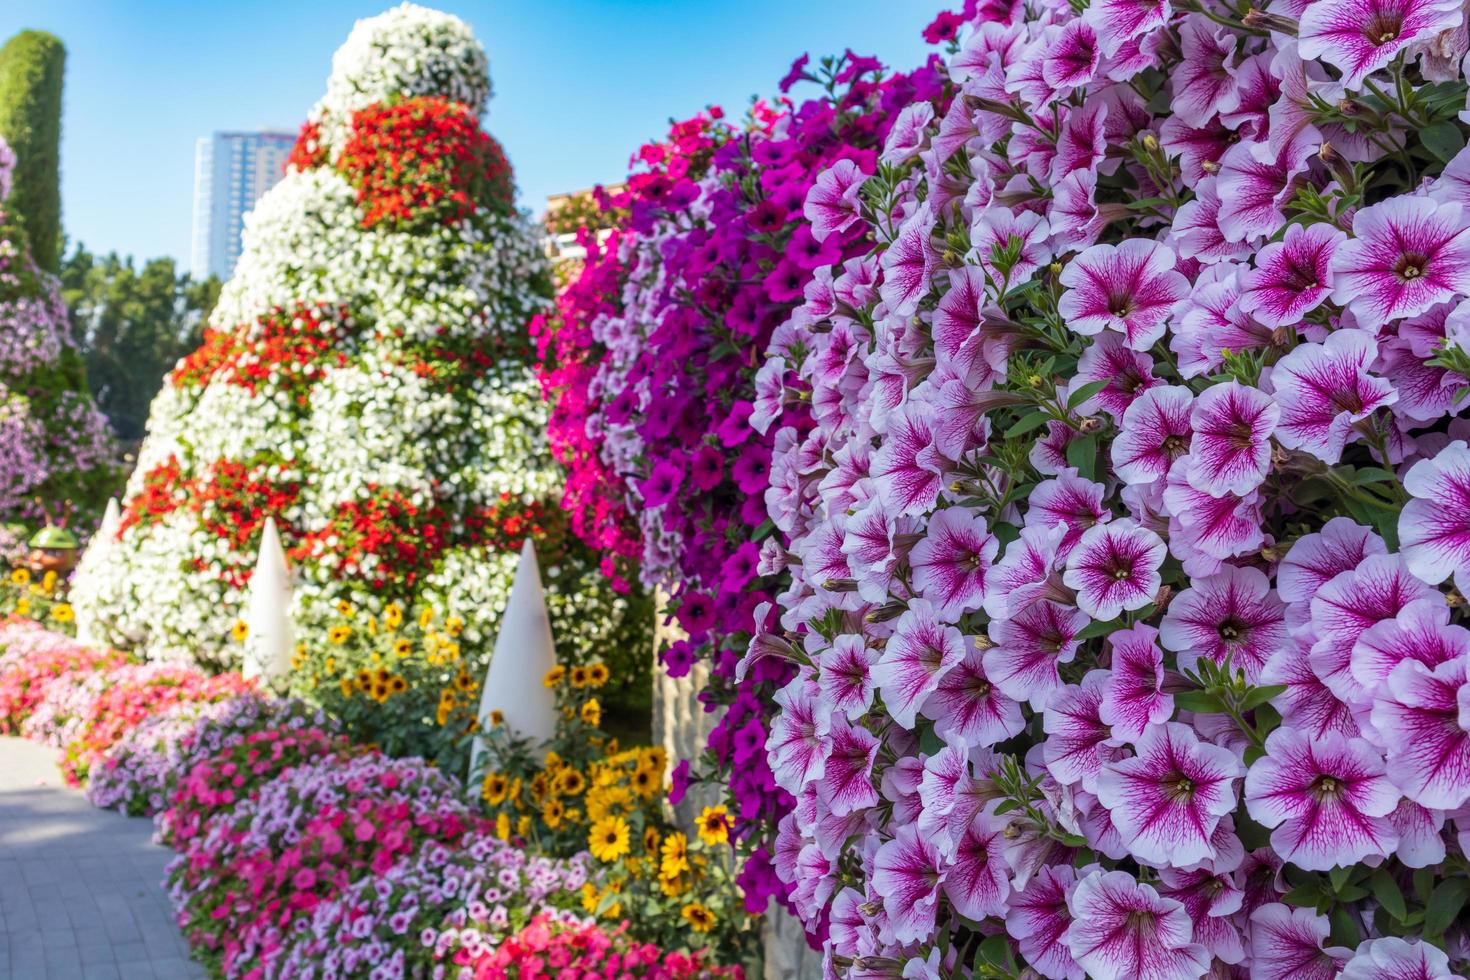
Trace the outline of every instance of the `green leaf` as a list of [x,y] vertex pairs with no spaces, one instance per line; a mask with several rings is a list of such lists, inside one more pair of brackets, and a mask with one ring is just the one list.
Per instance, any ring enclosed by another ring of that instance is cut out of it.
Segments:
[[1225,709],[1223,702],[1214,694],[1200,690],[1192,690],[1178,693],[1174,695],[1175,706],[1181,709],[1199,713],[1223,713]]
[[1004,934],[997,934],[988,937],[979,944],[978,955],[981,960],[994,966],[1004,969],[1009,966],[1009,956],[1008,937]]
[[1004,814],[1015,810],[1019,808],[1021,804],[1016,800],[1012,799],[1008,799],[1003,801],[995,808],[994,813],[998,815]]
[[1121,619],[1106,621],[1096,621],[1091,623],[1076,636],[1078,640],[1083,641],[1107,636],[1120,629],[1124,628],[1124,624]]
[[1381,907],[1396,920],[1402,921],[1407,915],[1407,905],[1402,892],[1396,881],[1386,868],[1378,868],[1369,880],[1375,898]]
[[1289,905],[1300,907],[1316,907],[1322,896],[1320,886],[1315,882],[1310,882],[1289,891],[1283,896],[1282,901]]
[[1038,410],[1023,417],[1006,430],[1004,437],[1008,439],[1024,434],[1038,428],[1051,420],[1050,415],[1045,412]]
[[1365,485],[1375,483],[1392,483],[1395,479],[1395,475],[1388,470],[1378,467],[1367,467],[1355,470],[1348,479],[1356,485]]
[[1070,411],[1099,393],[1111,383],[1112,378],[1106,378],[1101,380],[1092,382],[1082,386],[1069,395],[1067,407]]
[[1420,141],[1434,156],[1447,163],[1465,146],[1465,139],[1458,125],[1447,120],[1427,127],[1419,131]]
[[1250,692],[1242,701],[1240,706],[1242,711],[1251,710],[1272,700],[1287,690],[1287,685],[1266,685],[1253,688]]
[[1441,936],[1449,926],[1455,922],[1470,895],[1470,879],[1457,877],[1444,880],[1436,886],[1427,904],[1424,926],[1426,936]]
[[1353,869],[1349,867],[1336,866],[1328,870],[1328,877],[1334,892],[1340,891],[1348,881]]
[[1336,905],[1328,916],[1331,925],[1330,940],[1335,945],[1356,948],[1361,941],[1361,932],[1356,918],[1346,906]]
[[1089,434],[1080,436],[1072,440],[1066,447],[1066,457],[1069,465],[1075,467],[1082,478],[1090,480],[1094,479],[1097,452],[1095,435]]

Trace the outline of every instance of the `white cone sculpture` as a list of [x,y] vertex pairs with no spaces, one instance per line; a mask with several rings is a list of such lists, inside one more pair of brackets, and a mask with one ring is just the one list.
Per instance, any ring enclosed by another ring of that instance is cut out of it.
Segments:
[[291,611],[293,589],[290,572],[274,519],[267,517],[264,527],[256,567],[251,579],[245,622],[248,628],[242,672],[246,678],[259,677],[271,684],[283,678],[289,671],[294,640]]
[[[555,699],[544,683],[545,676],[556,664],[554,642],[534,548],[528,538],[523,548],[484,682],[478,716],[482,729],[489,729],[491,712],[501,711],[504,725],[519,735],[540,743],[554,735],[556,719]],[[472,754],[470,774],[475,773],[483,745],[477,738]]]
[[[117,497],[110,497],[106,506],[101,524],[93,535],[77,566],[76,573],[85,574],[86,569],[100,569],[107,564],[115,544],[121,517],[121,510]],[[80,643],[94,645],[100,643],[88,605],[82,604],[75,608],[76,616],[77,638]]]

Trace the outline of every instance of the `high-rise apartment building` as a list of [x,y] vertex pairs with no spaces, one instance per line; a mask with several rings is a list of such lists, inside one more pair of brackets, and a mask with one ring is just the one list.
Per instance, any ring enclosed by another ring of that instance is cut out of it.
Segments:
[[274,131],[253,132],[218,132],[196,142],[195,179],[191,258],[191,272],[197,279],[213,274],[223,280],[229,277],[240,254],[244,218],[259,198],[281,178],[295,139],[293,133]]

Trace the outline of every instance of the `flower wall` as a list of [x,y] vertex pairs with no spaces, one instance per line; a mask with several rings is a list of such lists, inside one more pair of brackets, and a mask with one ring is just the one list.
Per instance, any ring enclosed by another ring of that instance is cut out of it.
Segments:
[[[17,158],[0,138],[0,522],[38,525],[66,510],[68,500],[83,516],[92,517],[116,478],[117,449],[105,419],[92,403],[58,279],[37,265],[17,215],[5,209]],[[44,505],[58,513],[47,514]]]
[[[302,636],[325,636],[341,601],[376,617],[395,601],[415,612],[419,603],[461,616],[466,654],[485,654],[493,638],[522,540],[531,535],[540,547],[558,634],[567,656],[627,640],[617,632],[625,604],[559,531],[560,512],[548,505],[561,479],[546,447],[544,411],[529,367],[525,323],[546,304],[551,282],[530,223],[514,209],[511,170],[500,148],[478,125],[490,91],[484,52],[462,20],[407,3],[357,25],[335,57],[325,97],[312,109],[284,177],[249,215],[237,272],[225,286],[199,349],[181,361],[156,399],[110,560],[78,578],[74,598],[86,626],[115,646],[145,648],[156,658],[190,657],[221,668],[239,659],[231,628],[240,616],[265,517],[274,516],[300,578],[294,615]],[[334,651],[312,647],[310,672],[337,686],[323,664]]]

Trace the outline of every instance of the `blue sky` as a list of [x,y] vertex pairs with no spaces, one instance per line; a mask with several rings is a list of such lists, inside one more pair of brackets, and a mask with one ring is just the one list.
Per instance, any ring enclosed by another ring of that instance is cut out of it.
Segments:
[[[380,12],[390,0],[8,0],[0,5],[0,40],[26,27],[58,34],[68,49],[63,145],[63,219],[68,235],[94,251],[173,256],[187,265],[195,138],[220,129],[296,127],[323,90],[331,56],[356,19]],[[905,69],[920,63],[926,49],[919,32],[943,4],[938,0],[441,0],[436,5],[467,19],[488,51],[495,90],[485,125],[503,144],[516,170],[523,205],[539,212],[546,195],[619,178],[637,145],[664,132],[669,117],[682,118],[713,102],[739,113],[753,94],[770,94],[796,54],[836,53],[847,47]]]

